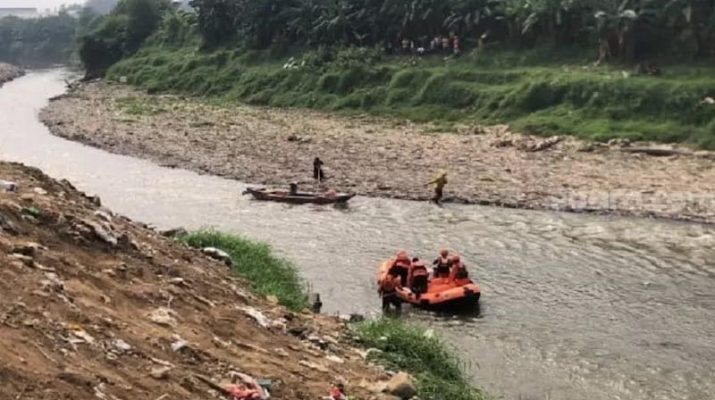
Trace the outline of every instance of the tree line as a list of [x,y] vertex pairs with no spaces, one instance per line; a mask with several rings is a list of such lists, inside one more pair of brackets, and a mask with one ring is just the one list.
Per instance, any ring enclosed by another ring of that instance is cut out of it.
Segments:
[[57,63],[67,63],[75,47],[75,40],[78,21],[67,12],[63,11],[56,15],[35,19],[23,19],[11,16],[0,19],[0,60],[18,65],[41,66]]
[[695,59],[715,56],[715,0],[189,0],[193,12],[184,14],[168,0],[122,0],[98,28],[83,38],[83,59],[90,68],[100,71],[127,54],[131,53],[163,23],[173,30],[183,23],[199,34],[205,48],[232,47],[268,48],[272,46],[347,46],[384,47],[396,44],[405,39],[422,43],[437,35],[457,35],[466,46],[493,45],[579,47],[592,49],[600,61],[619,62],[633,62],[652,58]]

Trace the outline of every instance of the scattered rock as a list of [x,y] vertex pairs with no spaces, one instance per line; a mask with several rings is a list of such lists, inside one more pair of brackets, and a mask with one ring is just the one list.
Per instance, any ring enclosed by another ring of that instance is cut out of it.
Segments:
[[113,247],[116,247],[118,244],[118,239],[107,230],[99,224],[92,221],[84,221],[84,224],[89,227],[96,236],[96,237]]
[[33,187],[33,192],[39,195],[44,196],[48,194],[48,192],[44,189],[40,187],[35,187],[34,189]]
[[252,307],[240,307],[239,309],[241,310],[248,316],[255,320],[261,327],[265,328],[269,328],[271,324],[271,320],[263,314],[263,313]]
[[112,342],[112,347],[117,351],[121,353],[130,351],[133,347],[124,341],[125,340],[119,339],[114,339]]
[[23,244],[13,246],[13,253],[17,253],[29,257],[34,257],[42,250],[47,250],[47,248],[37,243],[30,242]]
[[281,357],[286,358],[290,357],[290,354],[285,349],[281,348],[276,348],[275,350],[274,348],[274,353],[280,356]]
[[584,142],[579,145],[576,149],[577,152],[593,152],[596,148],[596,146],[591,142]]
[[305,360],[300,360],[299,365],[321,372],[326,373],[330,372],[329,371],[329,369],[322,365],[313,363],[310,362]]
[[665,157],[677,155],[687,155],[688,153],[683,151],[671,148],[653,147],[631,147],[627,148],[622,148],[621,151],[629,153],[635,153],[644,154],[656,157]]
[[344,364],[345,362],[345,360],[335,355],[329,355],[325,357],[325,358],[330,361],[339,364]]
[[161,367],[156,367],[151,369],[150,376],[155,379],[158,380],[163,380],[168,379],[169,375],[169,371],[170,372],[172,368],[167,366],[163,366]]
[[274,295],[268,295],[267,297],[266,295],[266,299],[270,304],[274,305],[278,305],[279,303],[279,299]]
[[207,247],[202,249],[202,252],[206,255],[212,258],[223,262],[229,267],[233,267],[233,262],[229,254],[222,250],[212,247]]
[[553,147],[564,140],[564,137],[560,136],[552,136],[552,137],[532,143],[527,144],[523,147],[521,149],[528,152],[536,152],[543,151],[549,149]]
[[404,400],[410,399],[417,394],[417,389],[411,376],[403,372],[399,372],[392,377],[387,383],[385,390],[386,393],[396,396]]
[[149,314],[149,319],[153,322],[159,325],[169,327],[175,327],[178,323],[175,317],[176,313],[172,310],[163,307],[157,309],[153,311]]

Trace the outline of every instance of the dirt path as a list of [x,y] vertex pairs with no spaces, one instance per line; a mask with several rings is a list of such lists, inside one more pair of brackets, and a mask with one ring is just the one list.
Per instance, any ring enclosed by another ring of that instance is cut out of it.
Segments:
[[[17,183],[17,190],[0,189],[0,361],[0,399],[197,399],[222,398],[198,376],[223,385],[239,372],[272,380],[272,396],[277,399],[317,399],[327,394],[330,382],[344,379],[355,398],[373,399],[368,385],[387,377],[379,369],[366,365],[361,354],[343,336],[343,325],[335,319],[306,313],[294,314],[248,292],[245,282],[235,277],[225,265],[98,206],[95,201],[76,191],[68,182],[56,182],[35,169],[0,161],[0,179]],[[306,341],[289,332],[301,332]]]
[[19,68],[9,64],[0,62],[0,87],[4,83],[12,80],[23,75],[24,71]]
[[448,171],[449,184],[446,189],[447,200],[510,207],[650,216],[715,223],[715,185],[714,154],[685,148],[661,147],[650,155],[640,151],[642,147],[653,148],[651,144],[612,143],[608,145],[589,144],[567,137],[541,138],[513,134],[504,126],[486,128],[464,127],[457,133],[436,132],[434,127],[363,117],[345,117],[303,110],[288,110],[216,105],[174,96],[148,96],[129,87],[92,83],[54,101],[42,112],[42,118],[54,134],[118,153],[148,158],[164,165],[185,168],[253,183],[286,186],[289,181],[300,181],[304,189],[312,186],[312,161],[315,156],[324,160],[329,179],[325,186],[363,195],[426,200],[433,195],[426,185],[440,169]]

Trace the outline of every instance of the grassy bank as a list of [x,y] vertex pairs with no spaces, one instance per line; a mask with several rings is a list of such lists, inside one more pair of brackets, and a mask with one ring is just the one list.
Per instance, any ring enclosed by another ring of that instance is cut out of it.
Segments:
[[308,306],[308,298],[305,286],[294,266],[288,261],[275,255],[268,245],[256,242],[237,236],[211,231],[198,231],[178,238],[193,247],[201,248],[208,247],[215,247],[228,253],[233,260],[235,272],[248,281],[255,292],[264,296],[271,295],[276,296],[281,304],[293,310],[299,311]]
[[214,99],[280,107],[302,107],[330,110],[356,111],[436,123],[446,128],[455,123],[508,123],[518,130],[539,134],[565,133],[595,140],[618,138],[690,143],[704,148],[715,149],[715,107],[700,104],[705,97],[715,97],[715,67],[666,66],[661,77],[638,76],[629,68],[591,67],[588,58],[570,55],[550,56],[547,50],[526,52],[504,51],[468,55],[459,59],[445,60],[437,56],[423,58],[385,57],[372,50],[352,49],[325,54],[313,51],[292,58],[289,69],[285,67],[289,57],[276,57],[264,52],[221,50],[205,54],[194,47],[169,48],[149,45],[130,58],[123,60],[110,70],[108,78],[117,80],[124,75],[130,83],[155,92],[175,92]]
[[358,341],[367,348],[377,348],[382,352],[372,354],[373,360],[393,370],[406,371],[416,377],[420,398],[436,400],[480,400],[487,399],[486,395],[468,384],[459,360],[447,350],[444,344],[436,337],[426,337],[424,330],[410,325],[400,320],[382,319],[357,324],[353,326]]
[[[481,400],[486,398],[481,392],[471,387],[467,382],[458,359],[450,353],[439,339],[432,337],[425,337],[424,331],[399,320],[386,319],[359,323],[352,326],[354,333],[360,344],[366,348],[377,348],[383,352],[375,355],[374,361],[394,370],[406,371],[416,377],[420,398],[426,400]],[[198,231],[177,238],[193,247],[215,247],[226,251],[234,262],[236,273],[246,279],[257,293],[264,295],[275,295],[281,304],[293,310],[301,310],[308,305],[305,287],[294,266],[286,260],[275,255],[268,245],[256,242],[237,236],[211,231]]]

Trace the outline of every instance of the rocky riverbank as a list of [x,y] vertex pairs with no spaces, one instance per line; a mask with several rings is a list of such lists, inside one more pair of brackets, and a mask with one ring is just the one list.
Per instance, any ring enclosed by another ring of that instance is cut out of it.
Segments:
[[50,179],[39,170],[0,161],[0,294],[0,399],[197,399],[222,398],[218,395],[235,381],[259,379],[276,399],[318,399],[326,395],[330,382],[343,381],[356,399],[387,399],[378,390],[390,390],[405,375],[394,376],[387,386],[373,385],[389,378],[382,369],[365,364],[364,354],[352,345],[340,320],[314,315],[309,312],[293,313],[275,304],[274,300],[253,295],[244,281],[236,277],[225,264],[99,206],[99,199],[79,193],[69,182]]
[[318,156],[326,163],[328,179],[324,186],[366,195],[427,201],[433,195],[425,185],[440,170],[449,171],[446,197],[451,201],[524,208],[646,216],[713,223],[715,219],[715,187],[714,154],[681,147],[619,141],[606,144],[587,143],[570,137],[533,137],[511,132],[507,126],[455,128],[456,132],[443,132],[433,126],[372,118],[338,116],[304,110],[284,110],[208,103],[169,95],[151,96],[128,87],[96,82],[78,87],[69,94],[54,100],[40,115],[54,134],[118,153],[147,158],[167,166],[185,168],[236,179],[250,183],[286,186],[289,181],[299,181],[304,189],[311,187],[312,159]]
[[18,67],[10,64],[0,62],[0,86],[4,85],[3,84],[23,75],[24,75],[24,71]]

